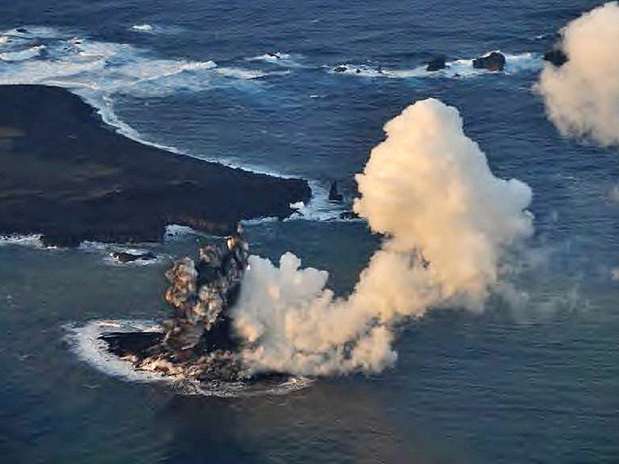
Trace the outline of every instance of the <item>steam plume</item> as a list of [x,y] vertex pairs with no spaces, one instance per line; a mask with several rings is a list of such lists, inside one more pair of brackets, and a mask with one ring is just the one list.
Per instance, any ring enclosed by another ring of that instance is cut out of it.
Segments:
[[532,234],[532,216],[526,211],[532,196],[530,188],[518,180],[501,180],[493,175],[479,146],[463,134],[462,121],[457,110],[433,99],[412,104],[385,126],[386,140],[374,148],[363,173],[356,176],[361,196],[354,203],[355,212],[367,219],[371,229],[384,235],[383,243],[361,274],[352,294],[347,299],[337,299],[326,287],[328,273],[310,268],[302,269],[300,260],[291,253],[282,255],[278,266],[257,256],[250,257],[239,300],[233,314],[236,331],[247,342],[243,355],[246,361],[257,370],[276,370],[299,374],[322,375],[355,371],[377,372],[393,363],[397,356],[392,347],[394,324],[411,317],[421,317],[429,308],[449,306],[481,311],[490,292],[499,282],[499,265],[508,247]]
[[537,87],[544,98],[548,116],[562,134],[589,138],[603,146],[619,144],[619,8],[618,2],[610,2],[585,14],[570,23],[561,31],[563,48],[569,59],[562,67],[556,67],[546,63]]

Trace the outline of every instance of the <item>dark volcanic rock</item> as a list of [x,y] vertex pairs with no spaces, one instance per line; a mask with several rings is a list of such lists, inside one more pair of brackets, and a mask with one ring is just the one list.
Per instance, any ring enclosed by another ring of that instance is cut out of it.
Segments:
[[567,55],[559,48],[555,48],[545,53],[543,59],[551,63],[555,66],[559,67],[566,63],[568,59]]
[[148,356],[148,351],[163,341],[164,334],[160,332],[109,332],[100,336],[101,340],[107,343],[109,352],[119,357],[124,357],[130,355],[142,358]]
[[157,257],[153,252],[136,253],[117,251],[115,251],[110,254],[115,260],[121,263],[127,263],[137,261],[151,261],[157,259]]
[[479,69],[486,69],[490,71],[503,71],[505,66],[506,60],[505,56],[499,52],[491,52],[491,53],[482,57],[477,58],[473,60],[473,67]]
[[337,73],[345,72],[349,69],[345,66],[336,66],[333,71]]
[[234,231],[238,220],[271,216],[282,218],[292,214],[291,203],[309,200],[311,193],[306,181],[299,179],[285,179],[234,169],[166,151],[131,140],[106,126],[92,107],[64,89],[44,86],[0,86],[0,234],[18,234],[41,233],[46,245],[75,246],[85,240],[108,242],[140,242],[161,240],[167,224],[180,224],[211,233],[226,234]]
[[330,187],[328,199],[331,201],[340,202],[343,200],[343,195],[339,193],[337,185],[337,181],[333,181]]
[[355,219],[359,219],[359,215],[355,212],[351,210],[347,211],[341,212],[339,217],[342,219],[351,220]]
[[434,72],[446,68],[446,57],[444,56],[438,56],[429,61],[426,68],[426,71]]
[[137,369],[157,371],[165,375],[180,375],[198,380],[238,380],[244,376],[242,364],[238,352],[239,344],[233,332],[229,311],[238,296],[243,275],[247,267],[248,246],[239,232],[227,238],[226,244],[209,244],[201,249],[197,263],[188,257],[179,260],[165,273],[170,285],[165,294],[165,300],[173,309],[173,315],[162,324],[163,332],[106,333],[99,338],[108,344],[108,351],[132,362]]

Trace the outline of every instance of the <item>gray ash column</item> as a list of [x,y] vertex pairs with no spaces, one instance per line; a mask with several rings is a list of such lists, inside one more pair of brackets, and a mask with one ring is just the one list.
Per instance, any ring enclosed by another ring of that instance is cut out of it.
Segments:
[[198,263],[187,257],[176,262],[166,275],[171,284],[165,295],[165,299],[174,309],[174,316],[163,324],[166,331],[164,346],[175,353],[179,360],[218,350],[232,351],[238,346],[233,335],[231,320],[228,311],[237,299],[243,274],[247,266],[248,246],[244,240],[239,229],[238,233],[227,238],[225,245],[207,245],[200,249]]

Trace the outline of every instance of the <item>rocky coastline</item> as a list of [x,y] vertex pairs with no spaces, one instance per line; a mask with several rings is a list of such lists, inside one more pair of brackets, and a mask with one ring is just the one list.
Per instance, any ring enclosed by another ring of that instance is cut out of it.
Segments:
[[233,232],[240,220],[265,217],[286,218],[294,212],[290,204],[309,201],[311,193],[308,183],[303,179],[277,177],[250,172],[174,153],[129,139],[105,124],[96,111],[77,96],[61,88],[35,85],[9,85],[0,87],[0,235],[25,234],[41,234],[43,243],[49,246],[76,246],[85,241],[128,243],[161,241],[168,224],[189,226],[199,231],[223,235]]

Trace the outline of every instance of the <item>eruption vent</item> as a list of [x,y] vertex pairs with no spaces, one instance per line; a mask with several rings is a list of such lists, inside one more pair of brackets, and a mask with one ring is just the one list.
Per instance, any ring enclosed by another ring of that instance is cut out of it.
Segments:
[[610,2],[587,13],[570,23],[561,31],[563,49],[569,60],[561,68],[546,64],[537,87],[544,99],[548,116],[563,135],[589,138],[603,146],[615,145],[619,144],[619,3]]
[[517,180],[502,180],[493,175],[479,146],[465,135],[458,111],[432,98],[412,105],[385,125],[386,139],[373,149],[363,173],[356,176],[361,196],[354,203],[355,212],[367,219],[372,231],[383,234],[383,243],[361,274],[352,294],[346,299],[335,298],[332,291],[325,288],[328,273],[311,268],[302,269],[300,260],[290,252],[282,256],[278,266],[252,255],[242,283],[240,299],[233,311],[235,328],[245,342],[243,360],[256,371],[278,371],[310,375],[325,375],[358,371],[377,372],[393,363],[397,356],[392,347],[394,324],[411,317],[420,317],[430,308],[451,306],[481,311],[490,292],[499,282],[499,264],[510,246],[530,236],[533,230],[531,214],[527,210],[532,194],[529,186]]

